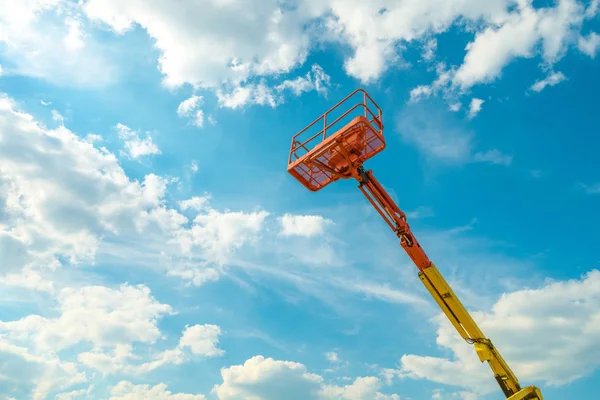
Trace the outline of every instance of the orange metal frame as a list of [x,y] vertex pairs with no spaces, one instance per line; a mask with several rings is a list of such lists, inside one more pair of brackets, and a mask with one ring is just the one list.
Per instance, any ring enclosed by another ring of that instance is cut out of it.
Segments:
[[[321,189],[328,184],[341,178],[348,178],[352,173],[351,165],[360,164],[385,148],[385,141],[383,135],[382,111],[369,95],[362,89],[357,89],[330,109],[293,137],[288,160],[288,171],[306,187],[313,192]],[[317,127],[321,122],[324,127],[306,139],[301,141],[300,137],[308,132],[312,127]],[[347,109],[343,114],[332,120],[331,114],[346,104]],[[360,101],[349,104],[357,94],[362,94]],[[352,112],[362,108],[362,114],[352,118]],[[302,150],[305,154],[299,155]]]

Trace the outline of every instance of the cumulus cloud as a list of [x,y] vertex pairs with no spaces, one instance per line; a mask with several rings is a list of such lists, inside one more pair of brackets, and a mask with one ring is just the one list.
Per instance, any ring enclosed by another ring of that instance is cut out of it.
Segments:
[[338,354],[335,352],[327,352],[326,354],[325,352],[325,356],[329,362],[339,362],[340,360]]
[[193,95],[191,97],[181,102],[178,107],[177,112],[178,116],[182,118],[185,117],[190,118],[193,125],[199,128],[202,128],[204,124],[204,112],[200,107],[203,102],[203,96]]
[[64,124],[64,117],[56,110],[51,110],[52,119],[59,124]]
[[[551,282],[537,289],[526,289],[503,294],[489,311],[472,312],[473,316],[487,336],[490,337],[505,359],[522,382],[543,382],[548,385],[565,385],[577,379],[587,376],[599,366],[599,351],[596,345],[596,339],[600,333],[600,271],[592,270],[580,279]],[[464,342],[444,316],[441,315],[433,320],[437,327],[437,345],[454,353],[452,358],[406,354],[400,360],[399,375],[405,378],[424,379],[443,384],[462,387],[474,393],[484,394],[497,389],[496,384],[487,366],[480,363],[472,347]],[[571,337],[577,337],[578,341],[571,341]]]
[[[76,363],[62,361],[53,353],[38,355],[31,352],[28,348],[10,343],[5,337],[0,337],[0,368],[3,373],[3,389],[6,393],[10,393],[18,398],[32,398],[36,400],[44,400],[51,391],[63,391],[74,385],[82,383],[87,380],[86,374],[78,369]],[[27,370],[27,374],[22,373]]]
[[196,160],[193,160],[190,166],[190,169],[194,174],[198,172],[198,165]]
[[332,221],[318,215],[296,215],[286,214],[279,219],[281,226],[280,234],[284,236],[298,236],[311,237],[321,235],[323,234],[327,225],[332,223]]
[[278,400],[284,398],[292,400],[317,399],[324,400],[400,400],[399,395],[387,395],[380,392],[381,384],[378,378],[372,377],[359,377],[352,384],[345,386],[327,385],[321,376],[309,372],[303,364],[295,362],[275,360],[261,356],[255,356],[242,364],[221,369],[223,383],[214,386],[213,392],[221,400],[232,400],[242,398],[250,398],[260,400]]
[[324,386],[321,396],[322,400],[400,400],[400,396],[396,394],[388,395],[380,392],[382,385],[379,379],[375,377],[357,377],[353,383],[345,386],[330,385]]
[[541,57],[545,66],[552,66],[566,54],[569,47],[576,46],[583,52],[593,56],[596,48],[592,33],[588,38],[580,37],[577,44],[578,34],[586,17],[586,11],[582,4],[575,0],[559,0],[553,6],[535,8],[531,2],[520,2],[510,11],[505,8],[509,2],[503,2],[502,11],[496,10],[476,34],[474,39],[466,47],[466,54],[462,64],[448,68],[437,68],[438,77],[431,85],[418,85],[411,93],[411,100],[415,101],[441,92],[452,107],[456,103],[456,99],[467,93],[469,89],[475,85],[489,83],[499,78],[504,68],[515,59]]
[[426,61],[430,61],[434,59],[438,44],[436,39],[435,38],[431,38],[425,42],[422,52],[422,58]]
[[111,395],[110,400],[206,400],[205,396],[198,394],[197,395],[180,393],[173,393],[168,390],[168,386],[164,383],[160,383],[154,386],[143,384],[136,385],[128,381],[121,381],[111,389]]
[[328,89],[331,83],[331,79],[319,65],[313,65],[311,71],[304,76],[300,76],[294,79],[285,80],[272,88],[264,81],[256,83],[232,85],[218,90],[217,94],[220,106],[226,108],[237,109],[249,104],[254,104],[275,107],[285,102],[285,94],[290,91],[294,96],[298,96],[305,92],[316,91],[320,94],[327,95]]
[[470,103],[468,116],[471,120],[473,118],[481,111],[484,100],[476,98],[473,98]]
[[1,52],[6,58],[11,60],[11,73],[15,73],[45,79],[57,84],[66,85],[101,87],[113,82],[117,71],[102,45],[92,37],[86,33],[86,26],[76,3],[66,0],[34,0],[21,2],[4,2],[0,8],[0,24],[3,28],[0,40],[3,44]]
[[153,343],[160,338],[160,332],[157,326],[157,319],[166,314],[170,314],[172,310],[169,305],[159,303],[151,296],[148,287],[122,285],[118,290],[100,286],[93,286],[76,289],[65,288],[59,293],[57,299],[60,316],[56,318],[47,318],[37,315],[31,315],[19,320],[7,322],[0,322],[0,330],[13,339],[31,338],[37,350],[43,351],[60,350],[84,342],[89,343],[97,348],[110,347],[129,342]]
[[145,138],[141,138],[138,132],[134,131],[127,126],[119,123],[116,126],[119,137],[124,142],[125,154],[132,159],[139,159],[144,156],[161,154],[160,150],[153,140],[149,133],[147,133]]
[[[94,143],[82,139],[63,126],[51,130],[36,121],[31,115],[18,111],[10,98],[3,97],[0,101],[0,181],[0,250],[5,255],[0,280],[1,284],[33,288],[50,292],[59,288],[46,281],[47,275],[58,269],[78,264],[90,265],[96,262],[116,262],[125,260],[136,266],[150,267],[181,278],[187,283],[198,285],[219,279],[241,249],[255,246],[269,232],[265,230],[270,213],[260,209],[249,211],[219,210],[214,207],[208,194],[180,200],[177,208],[170,206],[165,198],[173,179],[150,174],[133,181],[124,172],[114,154]],[[314,236],[320,233],[325,219],[316,215],[304,220],[289,220],[288,233]],[[335,258],[330,245],[323,244],[312,261],[332,262]],[[285,254],[288,259],[297,248],[291,249],[283,243],[263,250],[275,254]],[[125,137],[134,137],[137,133],[122,125],[120,129]],[[275,240],[286,240],[278,235]]]
[[183,200],[179,202],[179,208],[183,211],[192,210],[196,211],[200,211],[206,207],[207,207],[211,197],[209,194],[204,196],[195,196],[189,199]]
[[[585,6],[577,0],[561,0],[549,6],[537,7],[529,1],[492,0],[483,3],[476,0],[420,3],[413,1],[378,0],[374,3],[364,3],[358,0],[338,1],[301,0],[289,7],[276,1],[222,2],[184,0],[182,13],[160,0],[120,2],[116,0],[90,0],[77,4],[63,0],[38,0],[4,8],[0,16],[8,25],[6,42],[12,54],[18,55],[24,65],[18,70],[48,77],[68,76],[58,68],[83,63],[102,66],[106,51],[98,46],[87,30],[89,25],[97,23],[119,35],[124,35],[136,27],[143,29],[153,40],[160,54],[157,61],[165,86],[176,87],[189,84],[198,90],[211,90],[218,94],[220,106],[235,108],[248,104],[276,105],[281,102],[280,89],[285,88],[296,94],[311,90],[321,91],[316,81],[327,82],[313,67],[312,83],[303,76],[289,79],[285,77],[304,65],[310,52],[325,44],[341,44],[350,48],[343,62],[346,73],[364,83],[376,81],[390,68],[403,66],[403,50],[415,43],[423,48],[423,57],[427,62],[433,60],[437,44],[437,35],[447,31],[453,26],[478,26],[474,40],[466,47],[467,53],[462,63],[452,68],[452,78],[448,83],[463,90],[498,78],[504,67],[517,58],[541,57],[546,64],[552,64],[562,58],[570,45],[575,45],[583,23],[597,15],[597,1]],[[196,125],[202,125],[205,113],[199,108],[191,118]],[[588,41],[580,41],[579,49],[588,53],[595,47]],[[56,55],[51,51],[57,38],[63,45]],[[80,68],[97,81],[103,82],[87,68]],[[103,67],[104,76],[114,76],[114,71]],[[29,48],[43,49],[41,53],[29,52]],[[42,66],[49,66],[52,73],[44,73]]]
[[591,57],[591,58],[595,58],[596,54],[600,48],[600,35],[594,32],[593,32],[585,36],[581,36],[578,42],[578,46],[581,51]]
[[186,327],[180,340],[179,345],[180,348],[189,348],[193,354],[209,357],[221,356],[225,352],[217,347],[221,330],[219,326],[206,324],[208,325],[195,325],[190,327]]
[[201,249],[208,257],[221,263],[225,263],[232,252],[246,244],[256,241],[264,225],[265,220],[269,213],[265,210],[248,213],[237,211],[227,211],[221,212],[210,208],[207,212],[199,214],[193,219],[193,226],[189,229],[177,231],[176,242],[180,245],[183,252],[190,255],[195,249]]
[[537,81],[529,88],[536,92],[540,92],[544,89],[549,86],[551,87],[556,85],[565,80],[566,78],[563,73],[559,72],[553,72],[546,77],[542,80]]
[[69,400],[88,399],[92,399],[91,395],[94,389],[94,385],[90,385],[87,389],[82,389],[65,392],[57,394],[56,400]]
[[[4,358],[13,356],[18,362],[32,364],[31,382],[37,382],[31,389],[41,400],[50,390],[63,389],[86,380],[86,376],[82,369],[87,368],[101,372],[104,376],[118,373],[143,374],[169,364],[178,365],[195,356],[216,357],[225,353],[218,346],[221,329],[215,325],[206,324],[185,327],[177,346],[155,354],[149,361],[139,362],[144,358],[134,353],[134,343],[138,349],[143,343],[150,348],[164,338],[158,327],[158,321],[162,316],[174,313],[170,306],[159,302],[151,296],[148,288],[141,285],[136,286],[122,285],[118,290],[100,286],[90,286],[77,289],[68,288],[61,291],[57,297],[59,316],[52,318],[33,314],[14,321],[0,321],[0,331],[2,335],[0,350]],[[64,349],[78,349],[89,348],[78,353],[76,358],[78,363],[63,361],[56,355]],[[89,394],[90,389],[63,394],[64,399],[83,393]],[[46,373],[36,374],[38,366],[45,368]]]

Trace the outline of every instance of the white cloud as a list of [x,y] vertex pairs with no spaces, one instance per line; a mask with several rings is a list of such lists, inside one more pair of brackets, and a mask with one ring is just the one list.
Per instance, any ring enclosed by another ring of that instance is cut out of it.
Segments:
[[[35,400],[45,399],[50,392],[55,390],[62,391],[74,385],[87,381],[85,373],[79,371],[75,363],[61,361],[55,354],[34,355],[27,348],[9,343],[3,336],[0,340],[0,352],[3,369],[3,388],[8,392],[14,394],[19,398],[31,398]],[[27,374],[22,373],[27,370]]]
[[479,162],[491,163],[492,164],[508,166],[512,164],[513,157],[509,155],[506,155],[495,149],[484,152],[475,153],[473,157],[474,161]]
[[178,203],[181,211],[185,211],[189,210],[200,211],[206,207],[211,198],[212,197],[208,195],[202,196],[204,197],[196,196],[186,200],[181,201]]
[[594,32],[585,37],[583,36],[579,37],[578,45],[579,49],[584,53],[588,55],[592,58],[595,58],[596,54],[600,49],[600,35]]
[[92,399],[91,394],[94,388],[94,385],[90,385],[87,389],[81,389],[57,394],[56,399],[54,400],[73,400],[88,399]]
[[424,206],[420,206],[415,210],[411,211],[407,211],[406,214],[407,218],[411,219],[415,219],[426,218],[434,216],[435,214],[434,210],[432,208]]
[[107,56],[103,46],[85,33],[85,28],[76,3],[66,0],[32,0],[16,2],[5,1],[0,8],[0,25],[3,29],[0,33],[0,40],[3,44],[2,52],[5,57],[12,60],[11,74],[15,73],[45,79],[58,84],[67,85],[103,87],[113,82],[116,75],[116,69]]
[[116,126],[119,136],[124,142],[125,153],[130,157],[137,160],[144,156],[161,154],[161,152],[157,145],[153,141],[149,133],[148,132],[145,138],[140,138],[139,133],[120,123],[119,122]]
[[[498,150],[492,150],[484,152],[477,152],[474,148],[474,135],[463,122],[454,117],[450,112],[440,107],[422,102],[409,104],[397,115],[397,128],[403,140],[417,148],[429,162],[433,162],[454,165],[459,165],[471,162],[489,162],[494,164],[509,165],[512,161],[512,157],[504,155]],[[481,107],[480,101],[475,101],[471,103],[471,109],[476,110]]]
[[540,92],[548,86],[552,87],[565,80],[566,78],[562,72],[553,72],[542,80],[537,81],[532,85],[530,89],[536,92]]
[[[5,97],[0,98],[0,171],[0,251],[5,255],[3,273],[2,282],[24,282],[18,277],[21,270],[28,267],[28,275],[45,277],[44,271],[50,272],[65,265],[82,263],[93,264],[98,257],[126,260],[131,264],[156,268],[197,281],[218,277],[222,271],[215,270],[214,264],[221,266],[239,249],[248,244],[255,244],[260,235],[269,212],[219,211],[208,205],[191,221],[175,209],[168,207],[165,198],[167,188],[172,180],[149,174],[140,181],[131,181],[120,166],[116,157],[104,148],[98,148],[74,134],[63,126],[50,130],[36,122],[31,115],[17,111],[12,101]],[[138,135],[123,125],[118,126],[126,138]],[[185,207],[196,205],[193,201],[183,203]],[[27,153],[35,163],[31,163]]]
[[226,87],[217,91],[218,100],[221,107],[236,109],[249,104],[266,105],[274,107],[285,102],[285,92],[290,91],[293,95],[298,96],[305,92],[316,91],[322,95],[326,95],[331,82],[330,78],[319,65],[313,65],[311,71],[307,73],[304,77],[301,76],[294,79],[286,80],[272,88],[264,81],[252,84],[242,85],[235,85],[231,87]]
[[135,385],[128,381],[121,381],[112,388],[110,400],[206,400],[205,396],[199,394],[197,395],[178,393],[173,393],[168,390],[168,386],[163,383],[158,384],[152,387],[149,385]]
[[85,46],[84,35],[82,31],[83,24],[81,20],[76,18],[70,17],[65,18],[65,24],[68,30],[67,34],[63,40],[65,46],[68,51],[73,52],[79,50]]
[[580,183],[579,185],[586,193],[591,194],[600,194],[600,183],[590,184],[586,184]]
[[322,400],[400,400],[400,396],[396,394],[388,395],[379,392],[382,386],[378,378],[374,377],[358,377],[352,384],[341,387],[336,385],[329,385],[325,387],[321,396]]
[[206,324],[204,325],[194,325],[185,329],[179,343],[179,348],[184,348],[189,347],[192,353],[196,355],[201,355],[207,357],[213,357],[223,355],[225,352],[217,347],[221,330],[219,326]]
[[410,91],[410,100],[411,102],[415,102],[419,101],[424,98],[428,98],[432,93],[432,88],[429,86],[425,85],[421,85],[414,88]]
[[311,66],[311,71],[307,73],[304,77],[300,76],[292,80],[285,80],[274,88],[278,92],[283,92],[289,89],[294,95],[298,96],[305,92],[308,92],[314,90],[321,94],[326,95],[331,82],[330,76],[326,74],[322,67],[316,64]]
[[[500,77],[502,70],[516,58],[532,58],[538,55],[542,57],[544,69],[553,65],[563,57],[569,47],[576,44],[578,35],[585,17],[585,11],[581,4],[575,0],[558,0],[555,5],[550,7],[534,8],[529,1],[520,2],[509,12],[505,8],[509,2],[503,2],[502,11],[498,10],[491,15],[477,32],[473,41],[466,46],[467,53],[461,65],[448,68],[437,66],[437,79],[430,85],[419,85],[411,91],[411,101],[415,102],[441,92],[453,111],[458,110],[458,99],[469,91],[471,87],[478,84],[490,83]],[[592,56],[595,51],[595,43],[580,36],[578,48]]]
[[[11,287],[19,287],[41,292],[54,293],[54,285],[52,280],[45,278],[38,272],[29,268],[25,268],[20,271],[15,273],[9,273],[3,276],[0,276],[0,285]],[[3,256],[6,255],[3,251]]]
[[[367,4],[357,0],[297,1],[292,8],[275,1],[231,1],[221,2],[182,0],[185,13],[180,13],[161,0],[133,0],[124,5],[117,0],[91,0],[78,4],[62,0],[37,0],[4,8],[0,20],[7,24],[5,43],[9,43],[8,52],[17,58],[20,72],[66,82],[86,80],[88,84],[104,84],[115,75],[114,68],[107,67],[104,58],[108,51],[96,43],[87,28],[103,26],[122,36],[136,27],[143,29],[153,40],[159,52],[158,65],[165,85],[175,88],[189,83],[197,90],[214,90],[222,107],[237,108],[247,104],[276,105],[282,102],[282,95],[275,88],[287,88],[297,94],[310,90],[321,90],[313,83],[312,89],[304,76],[290,79],[284,76],[304,65],[310,52],[325,45],[340,44],[350,49],[343,62],[346,73],[366,84],[378,79],[390,68],[403,66],[402,51],[414,43],[423,46],[423,58],[430,62],[434,57],[438,35],[457,25],[461,28],[477,26],[475,39],[467,47],[467,54],[462,64],[452,68],[452,85],[463,89],[496,79],[514,58],[529,58],[540,54],[545,64],[553,64],[565,54],[568,47],[574,44],[585,20],[597,14],[598,2],[594,0],[587,8],[575,0],[561,0],[550,6],[537,8],[529,1],[494,0],[483,2],[475,0],[456,0],[427,2],[382,0]],[[191,118],[196,125],[202,125],[206,115],[198,109]],[[54,49],[55,42],[61,42],[60,51]],[[76,75],[73,70],[83,64]],[[253,10],[248,18],[245,10]],[[42,49],[35,53],[29,49]]]
[[[57,256],[62,255],[71,263],[91,260],[98,247],[98,233],[104,232],[106,228],[119,223],[122,212],[131,207],[132,199],[126,200],[126,192],[142,194],[145,190],[136,183],[130,183],[112,155],[97,150],[61,126],[54,130],[48,130],[35,122],[30,115],[15,111],[12,101],[0,95],[0,135],[3,145],[0,149],[0,169],[3,173],[0,177],[0,217],[0,247],[7,242],[11,249],[10,265],[13,271],[28,266],[35,269],[43,268],[54,269],[62,264]],[[23,157],[24,149],[31,154],[36,163],[31,163]]]
[[424,44],[422,54],[422,58],[426,61],[432,61],[435,57],[435,53],[437,49],[437,45],[438,45],[437,41],[435,38],[431,38]]
[[499,28],[489,27],[476,35],[475,40],[468,45],[464,62],[456,72],[453,81],[462,87],[467,88],[479,83],[489,82],[498,77],[505,66],[515,58],[528,58],[534,55],[534,46],[541,40],[543,45],[542,54],[545,61],[549,63],[553,63],[562,57],[566,47],[572,40],[573,32],[579,28],[583,20],[583,8],[574,0],[560,0],[556,6],[552,8],[535,9],[527,2],[520,2],[517,10],[506,16]]
[[86,136],[85,140],[90,143],[96,143],[101,142],[104,140],[102,136],[97,134],[91,133],[87,135]]
[[246,244],[254,242],[262,230],[265,220],[269,213],[265,211],[258,211],[250,213],[226,211],[222,212],[209,208],[207,212],[196,215],[191,229],[178,231],[176,240],[184,254],[190,254],[195,248],[201,248],[206,255],[220,263],[226,263],[232,252]]
[[56,110],[51,110],[52,120],[62,125],[64,124],[64,117]]
[[80,363],[92,369],[99,371],[104,375],[113,374],[130,367],[129,364],[130,360],[136,358],[132,352],[133,347],[129,344],[116,344],[112,350],[107,351],[99,348],[95,348],[88,352],[83,352],[78,354],[77,358]]
[[[473,317],[496,346],[522,382],[543,382],[548,385],[563,385],[589,375],[599,364],[600,353],[596,345],[596,339],[600,333],[600,271],[593,270],[578,280],[550,282],[538,289],[526,289],[503,294],[488,312],[472,312]],[[454,355],[452,359],[432,356],[404,355],[401,359],[400,375],[415,379],[424,379],[448,385],[461,386],[479,394],[484,394],[498,389],[488,366],[480,363],[472,347],[464,342],[444,316],[440,315],[433,320],[438,327],[436,343],[444,349],[451,350]],[[571,337],[577,337],[578,341],[571,341]]]
[[193,122],[194,125],[200,128],[203,127],[204,123],[204,112],[201,110],[196,110],[195,113],[194,117]]
[[311,237],[321,235],[323,234],[327,225],[333,222],[318,215],[296,215],[286,214],[280,218],[281,229],[280,234],[284,236],[298,236]]
[[400,400],[398,395],[386,395],[378,391],[381,385],[378,379],[373,377],[359,377],[352,384],[342,387],[335,385],[326,385],[321,376],[308,372],[304,365],[296,362],[275,360],[261,356],[255,356],[242,364],[221,369],[223,383],[214,386],[213,393],[221,400],[249,399],[272,400],[286,399],[293,400],[315,399],[326,400]]
[[180,117],[187,116],[198,107],[202,104],[203,100],[203,96],[193,95],[191,97],[181,102],[178,107],[177,112]]
[[322,380],[320,376],[309,373],[303,364],[287,361],[280,361],[259,356],[248,359],[243,365],[232,366],[221,370],[223,382],[212,389],[220,400],[233,400],[241,398],[250,398],[255,397],[261,400],[278,400],[284,398],[291,400],[302,400],[310,398],[318,398],[321,388]]
[[218,348],[219,338],[221,334],[220,326],[206,324],[202,325],[186,326],[177,346],[154,354],[149,361],[135,364],[132,362],[143,358],[132,353],[133,348],[131,344],[118,344],[109,352],[96,347],[89,352],[83,352],[78,355],[78,361],[90,368],[100,371],[104,375],[121,373],[136,374],[144,374],[167,365],[180,365],[194,356],[211,357],[217,357],[224,354],[224,350]]
[[37,350],[44,351],[56,351],[70,347],[80,343],[91,343],[95,348],[113,347],[119,344],[134,342],[153,344],[161,335],[156,322],[163,315],[173,313],[169,305],[160,303],[152,297],[148,288],[144,286],[136,286],[122,285],[118,290],[100,286],[92,286],[75,289],[66,288],[59,292],[57,299],[60,316],[55,318],[47,318],[37,315],[31,315],[19,320],[7,322],[0,322],[0,331],[4,331],[9,337],[14,339],[31,338]]
[[481,110],[484,100],[477,98],[473,98],[471,101],[469,109],[468,117],[471,119],[475,117]]
[[435,69],[437,77],[431,85],[420,85],[414,88],[410,92],[410,96],[409,103],[416,103],[429,98],[433,95],[437,95],[442,93],[445,100],[450,103],[449,109],[455,112],[460,109],[461,105],[458,99],[460,95],[452,85],[452,80],[456,71],[455,68],[448,68],[444,62],[440,62],[436,64]]
[[167,274],[170,276],[174,276],[179,277],[183,279],[191,284],[195,286],[201,286],[207,283],[217,281],[221,277],[222,273],[222,269],[218,268],[211,267],[200,263],[200,265],[191,266],[188,268],[182,268],[168,271]]
[[470,392],[466,391],[458,391],[447,393],[440,389],[435,389],[432,393],[432,400],[477,400],[481,398],[475,393]]
[[[142,26],[156,41],[156,46],[162,52],[158,67],[165,76],[165,83],[169,86],[179,86],[186,83],[204,87],[216,87],[225,82],[239,83],[251,76],[261,76],[287,72],[305,61],[308,52],[309,42],[302,25],[306,21],[296,11],[285,12],[274,2],[254,1],[241,3],[234,1],[217,3],[203,0],[194,7],[182,5],[187,10],[183,15],[166,3],[155,0],[141,2],[131,1],[124,5],[116,0],[90,0],[85,3],[84,9],[88,17],[103,22],[119,33],[124,33],[135,25]],[[241,10],[252,10],[253,18],[248,19]]]
[[202,128],[204,124],[204,112],[199,108],[203,102],[203,96],[193,95],[191,97],[181,102],[178,107],[177,112],[178,116],[182,118],[184,117],[191,118],[193,125],[199,128]]
[[449,110],[453,112],[458,112],[462,106],[463,105],[459,102],[454,102],[449,105]]
[[591,0],[586,11],[586,18],[594,18],[598,13],[600,9],[600,0]]
[[462,163],[469,158],[472,148],[472,133],[459,126],[444,112],[431,108],[425,109],[421,104],[405,108],[398,117],[398,129],[403,140],[419,149],[427,158],[441,161],[447,163]]
[[251,84],[243,86],[236,86],[226,91],[224,90],[217,91],[218,100],[221,107],[237,109],[247,104],[266,105],[273,107],[277,105],[274,93],[263,81],[257,84]]
[[191,171],[195,174],[196,173],[198,172],[198,166],[197,161],[193,160],[190,166]]
[[325,356],[329,362],[339,362],[340,360],[338,354],[335,352],[327,352],[326,354],[325,352]]

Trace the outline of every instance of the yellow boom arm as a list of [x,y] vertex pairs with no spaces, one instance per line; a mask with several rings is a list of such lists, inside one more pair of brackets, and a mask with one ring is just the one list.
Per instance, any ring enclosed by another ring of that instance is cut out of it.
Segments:
[[508,400],[531,400],[535,399],[544,400],[540,391],[536,386],[521,388],[517,378],[489,339],[487,339],[433,263],[419,273],[419,277],[429,292],[458,332],[467,342],[473,344],[481,362],[487,361],[491,368],[498,383]]

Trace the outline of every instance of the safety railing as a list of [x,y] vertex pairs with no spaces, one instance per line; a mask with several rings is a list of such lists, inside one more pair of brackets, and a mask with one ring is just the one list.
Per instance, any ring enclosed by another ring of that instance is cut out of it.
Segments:
[[[380,134],[383,130],[381,109],[369,95],[365,90],[359,88],[340,101],[326,112],[302,130],[293,136],[288,161],[288,166],[309,152],[322,142],[341,127],[343,122],[349,121],[357,115],[352,115],[353,111],[363,108],[362,115],[369,120],[375,130]],[[341,115],[337,117],[331,115],[343,105],[350,102],[353,97],[357,97],[357,94],[362,94],[360,102],[355,103]],[[322,128],[307,139],[303,141],[299,140],[300,136],[307,133],[312,127],[317,127],[321,122]],[[299,150],[304,150],[304,154],[298,155]],[[369,100],[373,107],[369,107]]]

